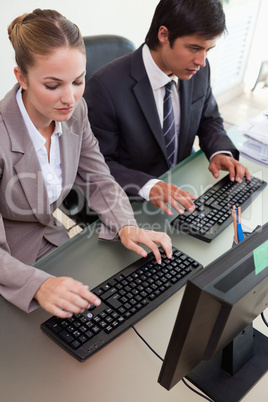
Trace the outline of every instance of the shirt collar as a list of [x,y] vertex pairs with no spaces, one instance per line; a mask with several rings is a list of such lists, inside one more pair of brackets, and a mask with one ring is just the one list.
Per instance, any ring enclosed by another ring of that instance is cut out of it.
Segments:
[[[16,95],[16,99],[21,113],[29,134],[32,141],[34,145],[36,152],[40,150],[44,145],[46,141],[46,140],[36,128],[30,118],[24,105],[22,98],[22,88],[20,87],[17,92]],[[61,122],[59,122],[55,121],[55,127],[54,131],[52,135],[57,135],[59,138],[62,134],[62,126]]]
[[142,49],[142,54],[143,60],[148,77],[153,91],[154,91],[163,87],[169,82],[173,80],[178,85],[179,80],[177,76],[173,75],[174,76],[169,76],[162,71],[157,65],[153,59],[149,48],[147,44],[144,44],[143,48]]

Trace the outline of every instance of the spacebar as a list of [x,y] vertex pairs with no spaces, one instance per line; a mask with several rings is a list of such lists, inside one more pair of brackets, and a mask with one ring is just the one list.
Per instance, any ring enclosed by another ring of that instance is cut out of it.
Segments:
[[103,340],[97,335],[95,335],[95,336],[84,344],[82,346],[83,349],[89,351],[87,352],[92,352],[97,348],[103,345]]

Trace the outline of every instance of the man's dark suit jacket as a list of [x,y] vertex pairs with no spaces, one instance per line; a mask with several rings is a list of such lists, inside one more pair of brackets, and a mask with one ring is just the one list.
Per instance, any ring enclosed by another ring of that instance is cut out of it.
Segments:
[[[101,150],[114,178],[125,190],[129,196],[136,196],[139,190],[148,180],[159,176],[168,170],[168,163],[162,131],[151,86],[143,63],[141,46],[135,52],[117,59],[99,70],[91,77],[87,83],[84,96],[88,106],[90,123],[93,131],[99,142]],[[210,70],[208,62],[206,67],[200,69],[198,73],[189,80],[179,81],[179,91],[181,114],[178,153],[178,163],[191,154],[195,136],[198,135],[200,146],[208,158],[215,152],[224,150],[232,152],[234,157],[238,158],[238,152],[226,134],[210,84]]]

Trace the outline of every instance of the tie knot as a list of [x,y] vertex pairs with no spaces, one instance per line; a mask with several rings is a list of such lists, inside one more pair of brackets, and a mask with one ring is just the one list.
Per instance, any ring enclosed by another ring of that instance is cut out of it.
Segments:
[[170,91],[171,91],[174,83],[173,79],[172,81],[168,82],[165,86],[166,89]]

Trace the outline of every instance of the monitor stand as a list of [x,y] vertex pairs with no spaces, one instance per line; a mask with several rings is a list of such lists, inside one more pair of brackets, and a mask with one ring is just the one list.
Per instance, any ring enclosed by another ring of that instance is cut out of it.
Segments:
[[224,349],[212,359],[208,361],[203,361],[185,377],[212,399],[217,402],[238,402],[259,380],[268,370],[268,338],[257,330],[253,329],[252,324],[250,324]]

